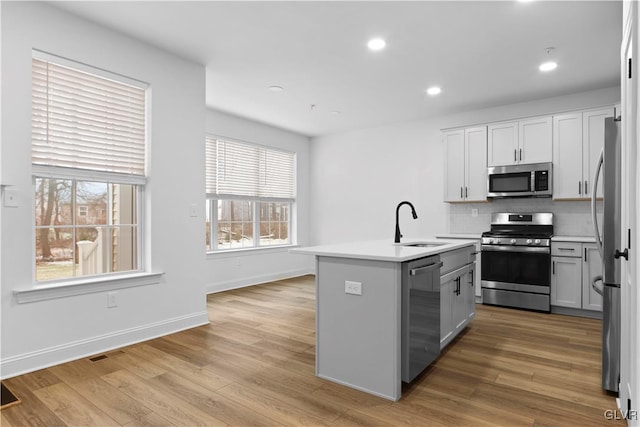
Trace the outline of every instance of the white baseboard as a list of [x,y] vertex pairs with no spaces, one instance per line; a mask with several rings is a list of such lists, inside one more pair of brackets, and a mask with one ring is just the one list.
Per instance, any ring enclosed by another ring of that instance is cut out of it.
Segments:
[[6,358],[0,360],[0,379],[5,379],[63,363],[145,341],[195,327],[204,325],[209,323],[207,310],[154,323],[69,343],[32,352]]
[[220,292],[265,283],[311,274],[315,274],[314,269],[300,269],[296,270],[292,270],[270,274],[246,277],[239,279],[207,284],[204,291],[208,294]]

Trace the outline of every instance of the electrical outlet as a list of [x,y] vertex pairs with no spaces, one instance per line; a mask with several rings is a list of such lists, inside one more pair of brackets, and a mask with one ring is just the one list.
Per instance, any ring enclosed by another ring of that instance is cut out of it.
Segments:
[[362,295],[362,283],[358,282],[349,281],[345,281],[345,293],[348,294],[358,295]]
[[5,189],[3,197],[4,207],[18,207],[18,194],[16,190]]
[[476,208],[472,208],[471,211],[471,216],[474,217],[478,217],[478,209]]
[[107,308],[113,308],[117,307],[117,300],[116,298],[117,292],[109,292],[107,295],[108,299],[107,304]]
[[191,204],[189,210],[190,217],[197,217],[198,215],[197,204]]

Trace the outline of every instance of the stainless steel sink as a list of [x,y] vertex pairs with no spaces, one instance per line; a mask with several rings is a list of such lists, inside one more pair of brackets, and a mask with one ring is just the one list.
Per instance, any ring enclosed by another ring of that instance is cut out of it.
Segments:
[[419,247],[436,247],[441,246],[446,244],[447,243],[443,243],[423,242],[411,242],[407,243],[404,243],[398,244],[402,246]]

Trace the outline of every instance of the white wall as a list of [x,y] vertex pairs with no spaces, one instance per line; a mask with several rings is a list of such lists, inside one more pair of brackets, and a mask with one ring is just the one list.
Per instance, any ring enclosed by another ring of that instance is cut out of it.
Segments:
[[[44,3],[26,2],[2,2],[2,48],[1,73],[2,77],[1,184],[10,186],[18,194],[19,208],[2,207],[1,226],[1,376],[6,377],[208,322],[204,289],[204,216],[189,217],[189,206],[194,203],[203,210],[204,178],[205,93],[205,68],[56,9]],[[32,47],[41,50],[150,83],[152,116],[150,129],[149,178],[146,189],[147,205],[145,222],[147,226],[146,241],[151,272],[165,272],[159,284],[117,290],[118,307],[107,309],[107,294],[103,292],[18,304],[12,291],[32,288],[33,236],[33,193],[30,162],[31,118],[31,69]]]
[[[483,204],[480,218],[472,220],[469,205],[450,205],[443,202],[444,148],[441,138],[441,129],[467,126],[531,116],[543,115],[614,104],[620,101],[620,88],[614,87],[571,95],[456,114],[314,138],[311,144],[311,244],[321,244],[368,239],[394,239],[395,207],[401,200],[410,200],[415,206],[419,219],[413,220],[407,206],[401,208],[400,225],[403,236],[426,236],[446,232],[481,232],[489,228],[490,211],[504,209],[503,203]],[[562,213],[566,224],[575,227],[570,230],[588,230],[589,203],[550,202],[551,208]]]
[[[215,135],[297,152],[297,193],[294,226],[297,230],[297,244],[309,245],[309,205],[310,201],[309,184],[309,138],[301,135],[214,110],[207,110],[206,132]],[[289,254],[287,249],[272,249],[265,250],[240,251],[207,255],[205,274],[206,292],[209,293],[306,274],[313,272],[313,261],[306,256]]]

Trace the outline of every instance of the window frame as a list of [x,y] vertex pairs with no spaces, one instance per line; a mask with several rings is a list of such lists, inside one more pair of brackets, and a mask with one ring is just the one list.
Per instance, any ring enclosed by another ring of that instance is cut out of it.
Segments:
[[[268,198],[233,196],[214,196],[205,198],[210,213],[208,230],[210,238],[208,254],[215,254],[232,252],[237,251],[244,251],[263,250],[295,246],[296,242],[293,217],[296,204],[294,199]],[[240,248],[219,248],[217,236],[218,234],[218,211],[217,202],[222,200],[243,201],[249,201],[253,203],[252,214],[253,214],[252,225],[252,232],[254,245]],[[285,203],[289,205],[288,220],[287,219],[288,229],[288,242],[282,244],[260,245],[260,203]]]
[[[149,84],[138,80],[41,51],[32,49],[32,58],[87,73],[122,84],[133,86],[144,91],[144,140],[145,158],[143,175],[38,164],[31,163],[32,195],[36,194],[36,178],[97,182],[111,184],[133,185],[136,189],[135,215],[136,219],[136,252],[134,256],[137,261],[136,269],[79,276],[73,276],[56,279],[38,281],[36,271],[36,236],[40,227],[36,226],[35,202],[32,209],[32,236],[32,289],[13,290],[19,303],[36,301],[95,292],[107,289],[115,289],[159,283],[159,278],[165,273],[150,273],[147,254],[146,236],[148,232],[145,209],[146,205],[145,192],[148,173],[148,155],[150,143],[151,103],[151,88]],[[81,226],[75,222],[68,227],[74,230]],[[110,228],[114,224],[105,224]],[[74,253],[78,249],[74,246]]]
[[[290,247],[297,245],[297,189],[298,185],[297,162],[297,152],[267,145],[221,136],[207,132],[205,140],[205,147],[209,140],[220,140],[257,147],[267,150],[289,153],[293,154],[293,197],[269,197],[223,194],[207,193],[205,199],[210,215],[207,231],[210,237],[209,249],[205,241],[206,254],[221,254],[239,252],[270,250],[275,250]],[[253,237],[254,245],[240,248],[219,248],[217,236],[218,230],[218,203],[222,200],[241,200],[253,202]],[[288,221],[288,242],[283,244],[265,245],[260,245],[259,233],[260,229],[260,203],[285,203],[289,204]],[[205,213],[205,223],[207,218]],[[208,170],[206,173],[208,178]]]

